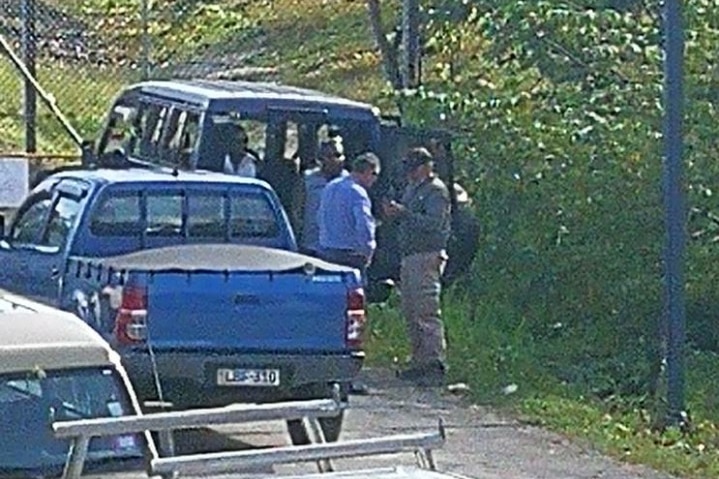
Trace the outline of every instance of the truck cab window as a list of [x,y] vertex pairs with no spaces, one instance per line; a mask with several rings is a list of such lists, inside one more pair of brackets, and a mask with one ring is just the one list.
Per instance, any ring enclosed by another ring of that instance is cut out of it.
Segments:
[[100,236],[123,236],[139,234],[140,220],[140,197],[138,193],[128,195],[106,196],[94,210],[90,225],[90,230],[93,235]]
[[34,244],[38,242],[45,225],[46,219],[51,203],[51,198],[45,197],[32,204],[26,209],[20,213],[13,226],[10,236],[13,243],[22,244]]
[[190,237],[221,239],[226,238],[225,205],[225,197],[219,194],[213,195],[190,195],[188,199],[188,233]]
[[183,191],[153,191],[144,195],[146,203],[146,218],[142,218],[141,197],[140,192],[109,195],[102,199],[93,211],[90,224],[91,233],[98,236],[137,236],[142,232],[140,228],[142,224],[146,225],[145,234],[149,236],[183,236],[187,230],[187,236],[198,240],[209,239],[224,241],[230,239],[275,238],[280,234],[277,214],[269,198],[263,194],[246,192],[230,194],[220,191],[193,190]]
[[66,196],[61,196],[56,203],[50,215],[50,219],[41,244],[47,246],[63,247],[65,244],[77,218],[80,208],[80,201]]
[[256,195],[241,195],[232,197],[230,205],[230,233],[233,238],[272,238],[279,234],[276,215],[268,201],[264,196]]
[[171,236],[181,234],[183,219],[183,204],[184,196],[179,194],[159,195],[147,195],[147,223],[146,234],[156,236]]

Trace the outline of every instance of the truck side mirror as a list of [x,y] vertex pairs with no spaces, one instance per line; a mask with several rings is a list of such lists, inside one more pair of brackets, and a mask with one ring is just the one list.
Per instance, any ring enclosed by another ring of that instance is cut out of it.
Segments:
[[0,240],[4,239],[6,235],[5,226],[5,222],[6,222],[4,214],[0,214]]

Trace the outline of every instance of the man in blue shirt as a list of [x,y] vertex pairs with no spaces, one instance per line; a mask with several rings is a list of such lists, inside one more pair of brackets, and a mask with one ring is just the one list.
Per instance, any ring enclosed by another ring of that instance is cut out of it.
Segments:
[[[380,172],[380,162],[378,156],[368,152],[359,156],[353,161],[350,175],[338,178],[327,184],[322,192],[318,213],[320,256],[327,261],[359,269],[362,281],[366,283],[366,271],[376,250],[375,229],[375,220],[372,214],[372,205],[367,191],[375,182]],[[351,383],[350,392],[354,394],[369,394],[367,386],[356,380]]]
[[314,256],[319,256],[319,228],[317,214],[320,204],[322,192],[327,184],[335,178],[348,176],[349,174],[345,168],[345,158],[343,152],[341,137],[336,137],[330,140],[320,143],[318,155],[319,166],[306,172],[304,179],[304,203],[303,224],[300,239],[300,248],[303,253]]
[[322,192],[318,215],[320,255],[325,260],[359,269],[363,279],[366,280],[366,269],[372,259],[376,247],[375,232],[375,220],[372,214],[372,205],[367,191],[375,182],[380,171],[380,162],[378,157],[372,153],[364,153],[355,159],[352,165],[352,171],[349,176],[338,178],[330,182]]

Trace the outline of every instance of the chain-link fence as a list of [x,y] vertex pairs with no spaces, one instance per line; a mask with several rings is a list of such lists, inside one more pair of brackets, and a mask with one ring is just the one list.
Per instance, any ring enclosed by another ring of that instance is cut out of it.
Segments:
[[[38,79],[83,137],[92,136],[97,130],[110,100],[123,85],[145,78],[235,76],[245,74],[241,70],[252,50],[228,48],[228,44],[257,32],[245,13],[246,1],[222,2],[203,2],[196,0],[180,0],[172,2],[155,2],[142,0],[0,0],[0,34],[5,40],[0,59],[0,114],[0,152],[26,149],[44,151],[72,151],[76,149],[70,137],[46,108],[38,107],[37,114],[25,107],[25,77],[9,58],[16,55]],[[254,72],[267,73],[266,69],[254,68]],[[37,138],[32,138],[32,131],[36,132]]]
[[[307,85],[323,89],[327,86],[313,83],[318,68],[331,62],[340,66],[347,62],[341,55],[352,55],[356,58],[373,58],[377,45],[385,56],[392,57],[390,50],[402,49],[399,42],[382,45],[380,17],[394,17],[395,27],[405,24],[398,10],[401,5],[418,5],[416,0],[383,4],[385,15],[380,15],[378,1],[314,0],[176,0],[164,2],[153,0],[0,0],[0,93],[0,152],[34,150],[45,153],[78,152],[75,142],[42,101],[43,95],[39,93],[36,112],[32,107],[33,90],[11,57],[16,56],[32,73],[83,138],[95,137],[110,102],[123,86],[142,79],[179,78],[279,79],[278,70],[282,69],[282,79],[288,82],[306,81]],[[323,47],[338,38],[350,43],[340,49]],[[391,22],[384,22],[389,38],[393,36]],[[400,75],[405,71],[395,64],[395,73],[387,76]],[[373,81],[381,81],[382,74],[375,70]]]
[[[5,52],[8,59],[14,54],[22,60],[81,134],[90,135],[97,129],[99,120],[109,101],[121,85],[141,78],[140,44],[142,19],[139,14],[140,9],[130,5],[124,10],[92,8],[94,3],[100,5],[107,2],[95,2],[51,0],[0,0],[0,31],[12,52]],[[38,107],[36,119],[36,128],[32,129],[33,111],[26,108],[32,101],[25,102],[25,78],[12,62],[2,60],[0,64],[0,88],[5,94],[0,97],[0,122],[4,133],[0,141],[0,150],[18,150],[25,146],[43,151],[74,151],[73,141],[47,108]]]

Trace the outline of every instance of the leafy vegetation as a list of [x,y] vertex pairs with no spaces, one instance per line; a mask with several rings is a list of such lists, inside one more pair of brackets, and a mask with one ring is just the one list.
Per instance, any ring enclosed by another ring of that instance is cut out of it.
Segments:
[[[688,477],[716,477],[719,471],[718,386],[713,380],[719,346],[716,287],[718,272],[713,256],[719,222],[714,200],[719,167],[713,160],[716,144],[719,14],[711,0],[690,0],[684,3],[686,28],[685,181],[688,206],[686,272],[688,345],[687,352],[687,409],[691,422],[686,428],[664,428],[666,386],[661,351],[664,226],[662,198],[662,36],[659,3],[635,0],[423,1],[424,42],[423,87],[397,94],[387,89],[362,2],[335,0],[219,0],[212,2],[178,0],[171,3],[152,2],[153,66],[156,75],[175,75],[199,66],[212,71],[247,65],[277,68],[277,79],[373,102],[388,110],[399,109],[411,122],[450,128],[458,133],[455,149],[461,181],[471,193],[483,226],[481,252],[470,277],[444,296],[452,379],[469,383],[475,400],[510,407],[527,419],[587,440],[625,460],[642,462]],[[142,45],[138,2],[127,0],[78,0],[53,4],[86,20],[113,66],[42,63],[41,78],[86,135],[95,132],[103,107],[121,85],[139,77]],[[370,359],[386,366],[404,360],[408,350],[395,300],[371,311]],[[20,147],[19,95],[0,97],[0,148]],[[42,149],[66,150],[71,147],[45,118],[41,125]],[[16,73],[0,61],[0,84],[21,91]],[[396,26],[399,1],[383,1],[387,31]],[[59,77],[77,88],[55,88]]]
[[[472,293],[453,292],[445,298],[455,379],[471,382],[478,398],[509,404],[536,421],[590,440],[627,460],[644,462],[684,475],[715,478],[718,468],[715,395],[707,372],[716,366],[716,269],[712,257],[716,226],[712,191],[718,170],[713,161],[716,76],[710,59],[716,54],[717,14],[709,11],[710,2],[698,0],[686,3],[686,187],[689,209],[686,271],[689,333],[687,399],[692,428],[665,428],[666,389],[662,359],[662,259],[664,240],[662,193],[662,73],[660,12],[656,3],[636,2],[599,8],[596,2],[484,2],[458,5],[452,2],[434,2],[436,9],[426,9],[429,29],[424,86],[397,99],[410,119],[462,132],[456,149],[465,182],[473,192],[484,227],[482,255],[464,289]],[[507,385],[517,384],[517,393],[503,398]],[[378,314],[378,327],[391,320]]]

